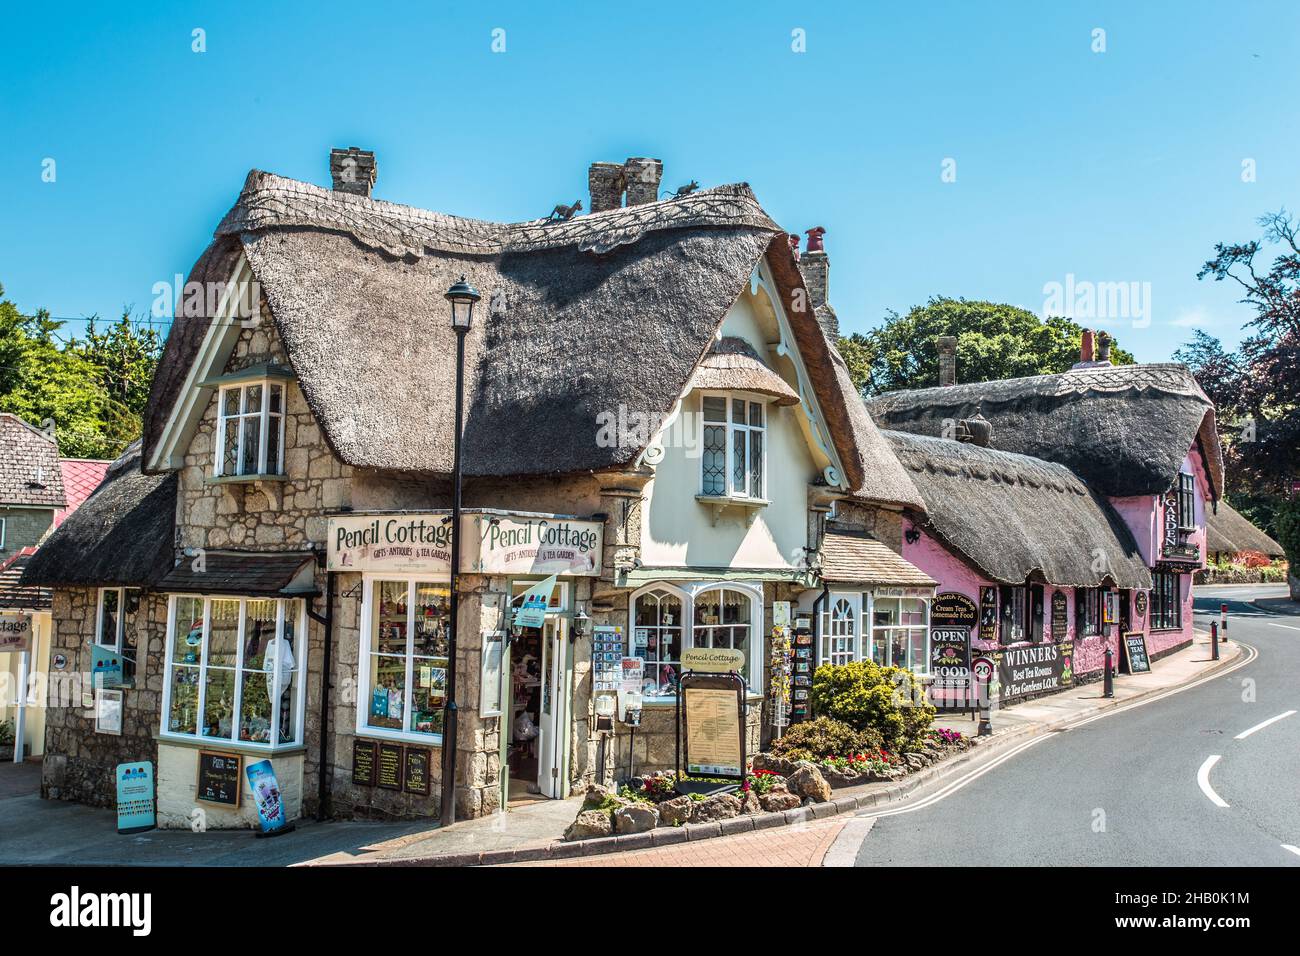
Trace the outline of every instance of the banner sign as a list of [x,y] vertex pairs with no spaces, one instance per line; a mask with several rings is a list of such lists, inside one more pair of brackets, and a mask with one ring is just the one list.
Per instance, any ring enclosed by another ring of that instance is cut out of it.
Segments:
[[514,610],[513,623],[517,627],[540,628],[544,626],[545,619],[556,583],[556,575],[552,573],[550,577],[534,585],[521,596],[521,604]]
[[1057,644],[1046,644],[1007,649],[1001,652],[998,667],[999,682],[1001,686],[1000,699],[1004,703],[1020,698],[1068,688],[1073,685],[1073,641]]
[[91,643],[92,681],[92,688],[111,689],[124,687],[124,679],[121,655],[115,649]]
[[[476,512],[462,515],[461,571],[469,573],[508,574],[552,574],[578,576],[600,576],[603,547],[603,523],[548,515],[496,514]],[[394,515],[338,515],[329,518],[327,544],[327,570],[416,573],[447,577],[451,571],[451,516],[443,511]]]
[[271,761],[263,760],[245,767],[245,769],[263,833],[270,833],[283,829],[287,823],[281,794]]
[[681,656],[681,665],[684,670],[711,673],[741,672],[744,662],[744,652],[735,649],[698,647],[683,650]]
[[0,653],[22,652],[30,650],[30,641],[32,630],[32,619],[30,614],[10,611],[0,613]]
[[153,829],[156,825],[155,807],[154,770],[152,762],[145,761],[136,763],[123,763],[116,766],[117,833],[122,834],[137,833]]

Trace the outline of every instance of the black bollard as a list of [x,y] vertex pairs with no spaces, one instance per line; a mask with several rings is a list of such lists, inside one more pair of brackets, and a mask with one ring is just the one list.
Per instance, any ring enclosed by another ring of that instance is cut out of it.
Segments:
[[1219,660],[1220,656],[1218,632],[1218,622],[1211,622],[1210,628],[1211,630],[1211,642],[1212,660]]
[[1113,651],[1108,645],[1105,650],[1105,657],[1103,681],[1103,696],[1106,698],[1114,698],[1114,684]]

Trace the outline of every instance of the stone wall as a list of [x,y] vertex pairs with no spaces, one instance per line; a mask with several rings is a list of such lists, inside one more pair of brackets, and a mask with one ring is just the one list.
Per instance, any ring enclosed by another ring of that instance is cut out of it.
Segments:
[[62,672],[51,668],[45,691],[46,725],[46,751],[42,767],[42,797],[69,800],[97,806],[115,806],[116,796],[114,769],[118,763],[145,760],[157,762],[157,737],[165,657],[164,642],[168,604],[165,595],[144,593],[135,622],[140,648],[134,687],[123,690],[123,727],[121,737],[96,732],[93,711],[83,706],[82,693],[90,688],[90,646],[94,639],[98,592],[92,588],[60,589],[53,591],[51,656],[63,653],[69,662]]

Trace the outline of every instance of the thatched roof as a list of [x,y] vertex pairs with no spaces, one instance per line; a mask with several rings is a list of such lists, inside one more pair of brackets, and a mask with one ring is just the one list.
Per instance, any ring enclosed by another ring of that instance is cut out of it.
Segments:
[[150,476],[141,473],[138,443],[110,467],[106,477],[93,494],[42,542],[20,579],[23,586],[152,586],[172,567],[177,475]]
[[794,405],[800,402],[798,393],[764,363],[745,339],[729,336],[718,340],[696,369],[691,384],[693,388],[746,391],[775,397],[778,405]]
[[872,416],[880,427],[932,436],[946,435],[945,424],[980,414],[992,424],[992,447],[1064,464],[1104,495],[1127,496],[1165,493],[1174,483],[1184,457],[1199,444],[1215,498],[1223,492],[1223,468],[1213,406],[1184,365],[1150,364],[1080,369],[1058,374],[886,393],[867,402]]
[[66,502],[56,443],[53,439],[12,413],[0,413],[0,505],[62,508]]
[[[343,462],[362,468],[440,474],[450,471],[455,345],[443,292],[462,274],[484,294],[466,341],[465,473],[491,476],[560,474],[626,467],[643,449],[597,445],[597,414],[625,407],[647,413],[667,414],[710,349],[723,317],[765,256],[786,303],[808,299],[785,233],[767,217],[746,184],[723,186],[674,199],[606,211],[561,222],[490,223],[419,210],[253,171],[191,279],[228,278],[242,249],[267,302],[301,388],[331,447]],[[830,364],[832,350],[811,312],[791,312],[790,319],[849,483],[869,497],[907,505],[916,497],[897,465],[854,447],[863,423],[849,421],[857,397],[835,378],[816,373]],[[148,461],[208,327],[208,316],[177,318],[146,410],[145,447]]]
[[1217,506],[1217,510],[1207,510],[1207,538],[1206,551],[1210,553],[1221,552],[1235,553],[1246,551],[1256,551],[1274,559],[1285,555],[1282,546],[1222,499]]
[[824,582],[921,587],[934,587],[938,583],[926,573],[865,532],[828,528],[823,538],[820,550],[819,575]]
[[1152,580],[1131,532],[1109,502],[1063,465],[956,441],[888,431],[882,433],[891,444],[927,504],[928,516],[923,527],[992,581],[1018,585],[1033,575],[1057,586],[1091,587],[1110,581],[1121,587],[1149,588]]

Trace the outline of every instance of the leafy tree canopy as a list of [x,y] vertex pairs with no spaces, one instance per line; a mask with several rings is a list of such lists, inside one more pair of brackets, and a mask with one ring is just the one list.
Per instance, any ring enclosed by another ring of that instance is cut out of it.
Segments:
[[[1005,304],[934,296],[925,305],[913,307],[905,316],[891,311],[882,327],[840,339],[840,349],[858,388],[869,395],[895,390],[934,386],[939,383],[936,337],[949,335],[957,337],[957,373],[959,382],[984,381],[1066,371],[1078,360],[1083,327],[1063,316],[1044,319],[1024,309]],[[1111,360],[1117,364],[1132,364],[1133,356],[1112,343]]]
[[89,320],[85,339],[62,339],[63,322],[53,320],[45,309],[26,316],[5,295],[0,284],[0,411],[13,413],[39,428],[52,419],[61,454],[66,457],[114,458],[141,433],[141,415],[162,345],[156,330],[132,321],[128,311],[101,332],[94,316]]

